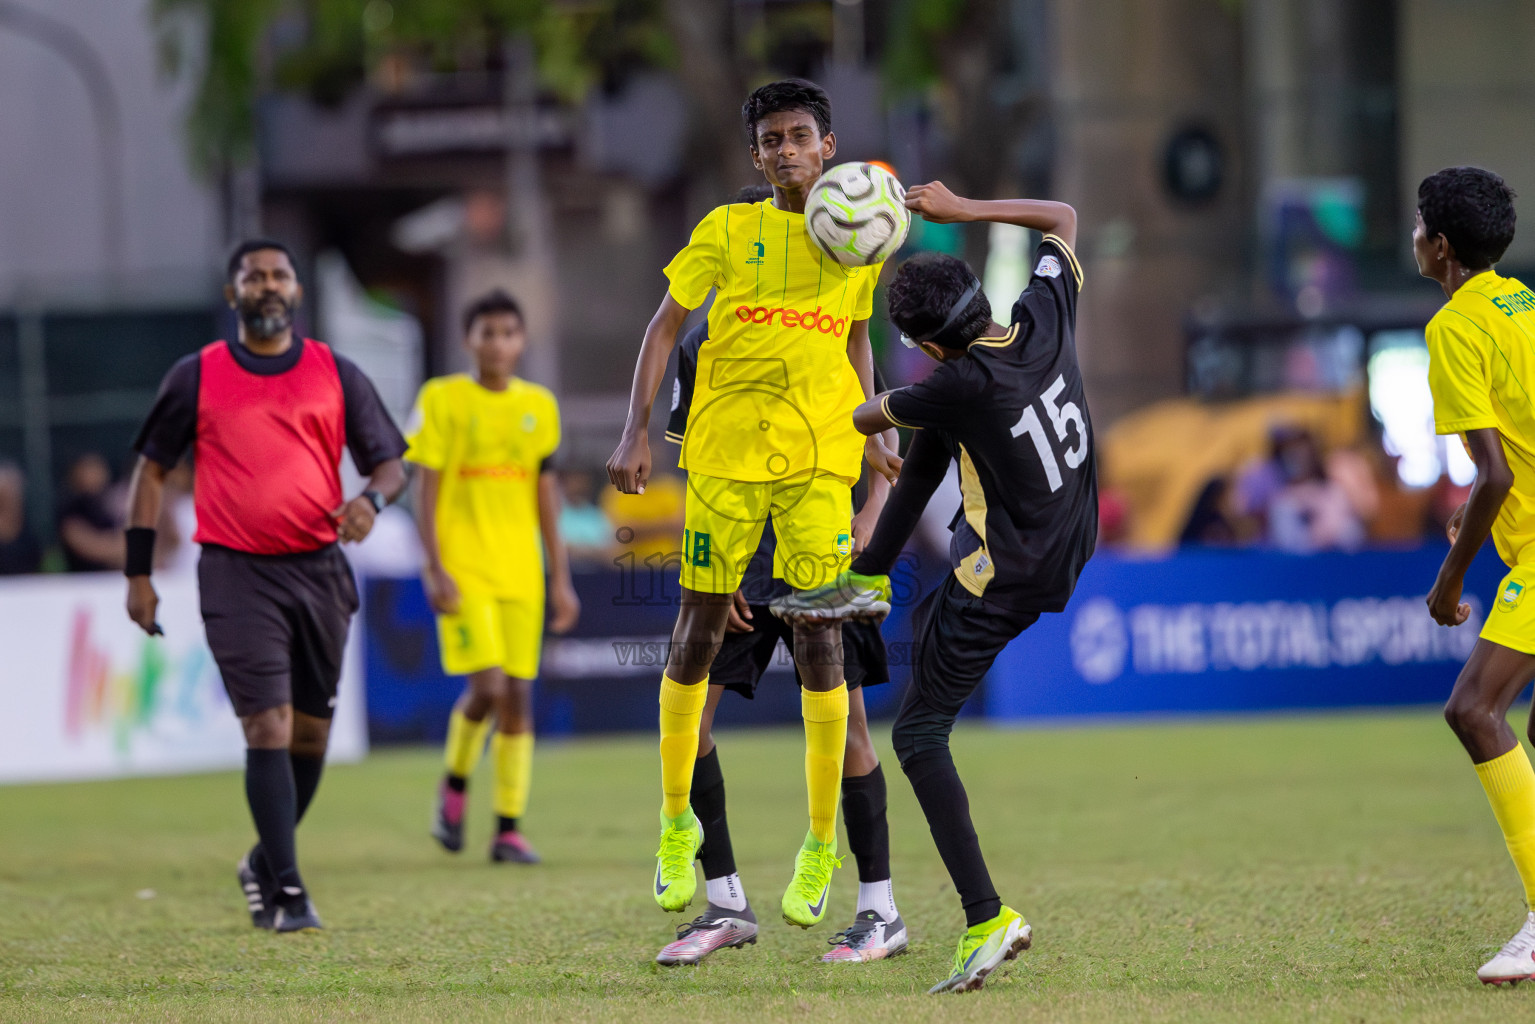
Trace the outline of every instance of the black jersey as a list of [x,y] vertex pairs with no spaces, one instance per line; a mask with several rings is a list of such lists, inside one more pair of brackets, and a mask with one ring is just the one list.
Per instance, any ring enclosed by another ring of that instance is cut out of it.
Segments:
[[[1063,609],[1096,542],[1098,515],[1095,461],[1091,425],[1074,343],[1074,324],[1081,271],[1071,247],[1055,236],[1046,236],[1037,253],[1033,279],[1013,307],[1010,328],[1001,336],[975,339],[964,357],[945,362],[922,382],[885,394],[881,405],[892,423],[918,429],[901,476],[917,492],[943,474],[950,457],[958,460],[964,503],[954,522],[951,549],[954,576],[969,592],[1003,606],[1030,611],[1058,611]],[[870,547],[875,561],[891,560],[890,540]],[[891,504],[901,505],[899,484]]]
[[[678,345],[677,371],[673,381],[670,414],[665,433],[666,439],[680,446],[684,441],[696,375],[699,351],[707,338],[708,322],[700,322],[684,334]],[[791,588],[772,574],[776,538],[771,521],[765,523],[762,537],[743,574],[741,589],[750,604],[764,604],[791,592]],[[852,493],[854,509],[861,508],[867,497],[868,471],[866,462]],[[876,365],[873,370],[874,386],[876,394],[884,390],[884,381]]]

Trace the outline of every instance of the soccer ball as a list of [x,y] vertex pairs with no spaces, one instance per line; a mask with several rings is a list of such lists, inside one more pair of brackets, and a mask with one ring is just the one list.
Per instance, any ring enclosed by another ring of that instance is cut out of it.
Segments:
[[816,246],[839,264],[847,266],[867,266],[887,260],[900,248],[907,234],[910,217],[904,203],[905,189],[891,173],[873,164],[851,162],[838,165],[823,173],[813,185],[806,200],[805,219],[807,233]]

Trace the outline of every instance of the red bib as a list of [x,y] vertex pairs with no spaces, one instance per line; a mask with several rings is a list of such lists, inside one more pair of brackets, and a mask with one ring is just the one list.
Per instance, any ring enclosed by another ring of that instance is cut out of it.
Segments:
[[345,405],[340,377],[331,351],[322,343],[305,339],[299,360],[290,370],[270,376],[253,373],[239,365],[225,341],[213,343],[201,349],[195,457],[195,502],[197,529],[194,540],[256,554],[280,554],[313,551],[337,540],[332,511],[343,503],[338,469],[345,440]]

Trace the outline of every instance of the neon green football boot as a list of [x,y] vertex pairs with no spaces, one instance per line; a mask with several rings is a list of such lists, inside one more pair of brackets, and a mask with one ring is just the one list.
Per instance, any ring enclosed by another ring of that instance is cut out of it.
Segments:
[[786,621],[826,622],[850,619],[875,622],[883,620],[890,613],[891,587],[889,577],[884,575],[864,575],[844,570],[829,584],[811,590],[794,592],[770,603],[770,612]]
[[1024,917],[1004,905],[997,917],[969,928],[961,937],[953,962],[951,974],[944,980],[930,989],[929,994],[973,991],[981,989],[987,976],[1006,960],[1015,959],[1019,953],[1029,948],[1031,941],[1031,928]]
[[661,831],[654,885],[654,895],[657,902],[664,910],[675,912],[684,910],[693,899],[696,890],[695,857],[704,840],[702,827],[690,808],[681,815],[671,819],[661,814]]
[[832,872],[842,863],[836,856],[837,846],[836,840],[823,844],[809,832],[796,856],[794,874],[783,896],[781,906],[783,918],[787,923],[807,929],[820,922],[825,915]]

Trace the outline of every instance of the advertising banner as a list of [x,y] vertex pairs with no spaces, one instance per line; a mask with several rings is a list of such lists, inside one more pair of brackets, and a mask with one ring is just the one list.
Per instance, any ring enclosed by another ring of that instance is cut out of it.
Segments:
[[[96,778],[234,768],[244,765],[244,738],[204,639],[194,579],[188,576],[156,578],[164,637],[148,637],[126,618],[124,577],[113,574],[13,577],[0,583],[0,782]],[[359,616],[350,635],[329,755],[332,760],[359,760],[367,751]]]
[[1494,604],[1494,590],[1506,570],[1488,546],[1472,567],[1462,599],[1472,607],[1470,621],[1456,628],[1439,627],[1429,616],[1424,599],[1445,553],[1445,548],[1299,556],[1257,551],[1189,550],[1164,559],[1137,560],[1099,553],[1088,565],[1065,613],[1046,615],[1002,653],[987,680],[985,713],[999,719],[1156,713],[1209,713],[1443,702]]

